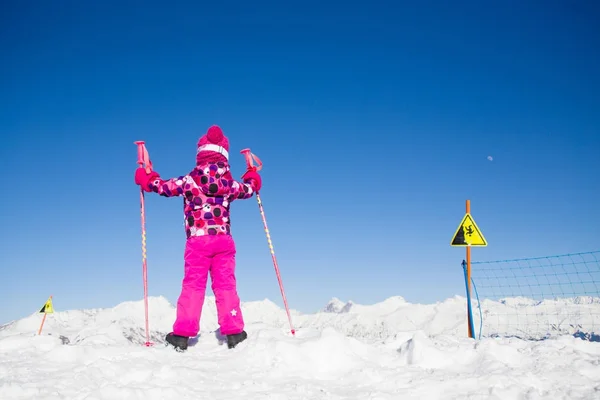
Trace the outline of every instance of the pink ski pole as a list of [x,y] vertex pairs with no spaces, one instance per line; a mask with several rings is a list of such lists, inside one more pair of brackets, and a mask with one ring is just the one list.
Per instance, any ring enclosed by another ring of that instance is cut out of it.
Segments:
[[[280,272],[275,254],[266,219],[261,199],[258,192],[256,192],[256,196],[262,220],[274,266],[280,289],[287,315],[292,335],[295,335],[295,330],[293,326],[291,317],[281,277]],[[248,170],[258,171],[262,169],[262,163],[258,157],[251,153],[250,149],[245,149],[239,152],[245,156]],[[254,167],[254,161],[256,161],[258,165]]]
[[[143,274],[144,296],[145,318],[145,327],[146,339],[145,346],[149,347],[153,344],[150,342],[149,333],[148,297],[147,270],[146,241],[145,216],[145,198],[143,189],[140,186],[141,221],[142,235],[142,262]],[[137,163],[141,167],[145,168],[148,173],[152,171],[152,165],[144,141],[138,141],[134,142],[138,147],[138,158]]]

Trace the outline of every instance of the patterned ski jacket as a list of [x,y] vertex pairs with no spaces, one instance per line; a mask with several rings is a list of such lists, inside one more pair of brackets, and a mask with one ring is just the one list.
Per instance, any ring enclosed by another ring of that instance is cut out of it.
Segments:
[[253,184],[247,184],[233,180],[228,163],[220,162],[197,166],[188,174],[180,177],[164,180],[159,177],[151,181],[148,186],[154,192],[165,197],[183,196],[186,235],[188,238],[193,236],[230,234],[230,203],[237,199],[248,199],[254,194],[255,188]]

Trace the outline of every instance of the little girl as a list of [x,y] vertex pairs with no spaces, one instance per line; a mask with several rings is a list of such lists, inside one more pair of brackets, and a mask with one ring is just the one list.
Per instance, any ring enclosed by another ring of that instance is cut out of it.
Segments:
[[230,203],[237,199],[248,199],[261,188],[261,176],[250,168],[242,177],[243,183],[236,181],[232,176],[228,162],[229,152],[229,142],[219,126],[211,126],[205,135],[199,139],[197,148],[196,167],[186,175],[166,180],[161,179],[157,172],[146,173],[145,168],[137,168],[135,175],[135,182],[148,192],[154,192],[166,197],[183,196],[186,236],[187,236],[184,255],[184,274],[181,293],[177,303],[177,316],[173,326],[173,331],[164,338],[178,350],[183,351],[188,348],[188,339],[197,335],[200,329],[199,322],[204,301],[208,275],[210,273],[213,291],[215,296],[219,323],[221,333],[227,337],[228,348],[232,348],[247,338],[236,286],[235,267],[236,250],[230,227]]

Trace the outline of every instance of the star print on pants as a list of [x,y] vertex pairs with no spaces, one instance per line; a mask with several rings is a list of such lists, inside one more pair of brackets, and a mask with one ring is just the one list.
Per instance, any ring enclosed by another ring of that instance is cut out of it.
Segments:
[[231,310],[231,315],[235,317],[237,315],[237,311],[234,309]]

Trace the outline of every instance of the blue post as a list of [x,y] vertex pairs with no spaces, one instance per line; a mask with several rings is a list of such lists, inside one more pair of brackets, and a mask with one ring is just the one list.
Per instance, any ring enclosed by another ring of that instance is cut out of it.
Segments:
[[470,294],[467,273],[466,262],[464,259],[462,263],[464,273],[466,289],[467,297],[468,318],[468,322],[473,338],[475,338],[475,335],[473,319],[471,302],[471,298]]

